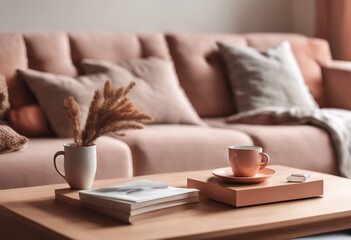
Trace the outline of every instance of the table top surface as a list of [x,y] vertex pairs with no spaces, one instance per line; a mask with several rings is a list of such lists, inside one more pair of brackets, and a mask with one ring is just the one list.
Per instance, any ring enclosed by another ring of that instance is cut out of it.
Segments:
[[[61,184],[4,190],[0,190],[0,214],[13,215],[11,216],[45,232],[55,233],[59,238],[78,239],[113,239],[117,237],[123,239],[180,239],[184,238],[199,239],[230,236],[250,236],[255,239],[255,234],[265,233],[267,238],[277,234],[282,238],[288,238],[338,230],[351,227],[351,220],[341,226],[337,221],[351,219],[351,180],[326,174],[302,170],[308,172],[313,176],[324,180],[324,196],[322,197],[237,208],[208,199],[203,199],[198,203],[191,204],[170,208],[167,213],[141,221],[131,225],[124,224],[116,220],[81,207],[74,206],[55,200],[54,189],[66,188],[68,184]],[[94,187],[101,187],[138,179],[148,179],[168,183],[172,186],[181,187],[186,187],[187,177],[194,177],[208,174],[212,170],[204,170],[143,176],[131,178],[124,178],[94,181]],[[278,172],[288,168],[282,166],[275,165],[269,166]],[[292,173],[302,171],[290,167]]]

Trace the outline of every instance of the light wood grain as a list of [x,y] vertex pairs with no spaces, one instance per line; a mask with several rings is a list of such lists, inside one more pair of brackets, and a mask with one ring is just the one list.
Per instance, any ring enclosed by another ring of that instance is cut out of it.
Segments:
[[[324,197],[239,208],[233,207],[207,199],[202,199],[200,203],[181,206],[173,208],[168,214],[154,217],[137,223],[133,225],[125,225],[113,219],[93,212],[81,207],[77,207],[54,200],[54,190],[68,187],[64,184],[44,186],[0,191],[0,215],[5,215],[13,220],[30,227],[43,234],[43,238],[58,239],[204,239],[213,238],[232,239],[236,237],[240,239],[255,239],[290,238],[325,232],[351,228],[351,180],[325,174],[308,171],[303,171],[311,173],[311,177],[324,179]],[[187,176],[201,176],[209,171],[196,171],[194,172],[171,173],[133,178],[96,181],[93,187],[99,187],[144,178],[169,183],[173,186],[185,187]],[[288,170],[284,166],[270,166],[278,171]],[[290,168],[291,172],[301,172],[301,170]]]

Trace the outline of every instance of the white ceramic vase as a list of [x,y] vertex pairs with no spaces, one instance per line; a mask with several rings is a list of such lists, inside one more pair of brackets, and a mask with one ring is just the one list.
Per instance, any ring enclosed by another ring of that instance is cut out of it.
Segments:
[[[95,177],[97,164],[96,145],[90,146],[77,147],[76,143],[71,143],[67,144],[64,144],[64,151],[59,151],[55,154],[53,159],[55,168],[58,173],[63,177],[72,189],[79,189],[77,190],[87,189],[91,188]],[[57,167],[56,158],[60,155],[64,155],[64,173],[61,173]]]

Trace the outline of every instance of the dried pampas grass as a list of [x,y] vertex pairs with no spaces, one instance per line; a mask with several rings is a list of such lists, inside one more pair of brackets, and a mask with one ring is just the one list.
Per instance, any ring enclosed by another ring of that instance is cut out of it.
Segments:
[[81,134],[80,127],[81,129],[80,118],[80,109],[78,104],[74,99],[72,96],[64,100],[64,106],[73,125],[73,131],[74,141],[78,144],[76,145],[81,146],[82,144]]
[[105,83],[103,93],[99,90],[96,90],[89,108],[89,110],[85,125],[83,130],[81,130],[80,115],[80,111],[78,103],[77,103],[72,96],[64,100],[64,106],[73,125],[74,142],[79,146],[89,146],[93,145],[97,138],[108,133],[114,133],[120,136],[126,135],[124,132],[130,129],[142,129],[143,125],[139,121],[147,120],[151,120],[152,118],[138,109],[127,95],[132,89],[136,85],[135,82],[131,82],[126,88],[122,87],[114,90],[109,79]]

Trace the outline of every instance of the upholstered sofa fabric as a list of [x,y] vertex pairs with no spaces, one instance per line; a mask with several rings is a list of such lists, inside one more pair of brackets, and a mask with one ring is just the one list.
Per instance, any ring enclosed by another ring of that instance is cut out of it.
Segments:
[[169,55],[167,44],[162,33],[144,34],[116,33],[69,33],[72,61],[82,73],[82,69],[80,65],[81,61],[86,58],[93,59],[97,59],[115,62],[115,63],[132,59],[144,58],[153,56],[158,57],[165,57]]
[[70,44],[68,36],[65,32],[59,32],[47,33],[43,32],[41,33],[28,33],[24,35],[24,38],[26,45],[28,61],[28,68],[35,70],[70,76],[77,76],[77,70],[73,64],[71,56]]
[[49,125],[47,116],[44,112],[43,108],[36,103],[31,103],[33,104],[26,105],[22,107],[14,109],[10,109],[7,113],[7,120],[11,123],[11,127],[21,134],[28,137],[44,137],[55,136],[51,129]]
[[271,161],[271,164],[277,164],[323,172],[338,175],[338,166],[335,160],[335,155],[331,141],[327,132],[319,128],[313,126],[303,125],[294,126],[288,125],[261,125],[239,124],[234,124],[226,123],[225,118],[214,118],[210,119],[203,119],[209,126],[231,129],[245,133],[250,136],[254,143],[253,145],[262,146],[265,152],[269,153]]
[[33,96],[27,88],[23,81],[19,79],[16,73],[16,69],[21,68],[27,68],[28,63],[28,59],[26,53],[26,48],[24,40],[23,35],[15,33],[10,33],[8,34],[0,34],[0,75],[3,75],[6,79],[8,87],[9,95],[9,100],[12,108],[17,108],[25,105],[34,102]]
[[169,46],[170,52],[175,63],[180,82],[193,105],[201,117],[216,117],[228,115],[234,113],[234,107],[231,101],[231,95],[224,74],[223,62],[221,60],[216,42],[220,41],[239,46],[250,46],[261,50],[273,47],[285,40],[290,42],[292,50],[301,70],[303,76],[309,89],[319,106],[324,107],[326,103],[321,66],[327,65],[331,60],[331,55],[328,43],[324,40],[309,38],[296,34],[272,33],[232,34],[195,34],[174,33],[166,35]]
[[119,139],[127,143],[131,150],[133,158],[134,175],[139,175],[190,170],[211,169],[228,166],[228,146],[233,145],[252,145],[253,143],[249,136],[241,132],[230,130],[212,128],[186,125],[147,125],[143,131],[129,131],[127,135]]
[[[116,62],[126,60],[152,56],[165,57],[169,55],[168,49],[164,34],[160,33],[144,34],[98,33],[83,33],[49,32],[51,33],[0,34],[0,75],[5,75],[9,88],[9,92],[12,114],[7,117],[9,121],[16,131],[20,133],[31,137],[44,136],[53,136],[48,123],[41,120],[46,117],[39,108],[35,98],[23,80],[19,79],[15,69],[25,69],[29,68],[46,72],[71,76],[76,76],[81,69],[80,63],[83,58],[103,59]],[[20,116],[27,115],[32,121],[33,127],[27,122],[16,116]],[[39,124],[43,127],[38,128]]]
[[[17,68],[24,69],[28,67],[32,69],[59,74],[63,74],[73,76],[77,74],[77,70],[73,64],[71,58],[69,39],[65,32],[54,32],[50,33],[27,33],[23,35],[24,55],[26,62],[26,66],[17,66]],[[23,92],[22,90],[20,99],[25,98],[21,103],[13,106],[10,113],[7,117],[13,128],[20,133],[29,137],[47,136],[51,136],[53,135],[43,112],[37,104],[35,98],[21,79],[17,77],[14,82],[14,89],[20,89],[19,86],[25,85]],[[11,92],[12,86],[8,88]]]
[[[64,179],[56,172],[53,163],[53,155],[58,151],[63,150],[63,144],[72,142],[72,139],[60,138],[32,138],[27,144],[26,148],[19,151],[0,155],[0,189],[14,188],[57,183],[65,183]],[[126,144],[116,139],[109,137],[100,137],[97,142],[97,168],[96,179],[101,179],[123,177],[129,177],[133,175],[132,162],[130,150]],[[57,161],[60,171],[63,171],[63,157],[58,157]]]
[[[268,48],[278,44],[284,40],[288,40],[291,44],[293,51],[309,89],[319,105],[323,107],[326,103],[322,78],[321,65],[325,65],[331,61],[331,57],[328,44],[324,40],[308,38],[300,35],[290,34],[275,34],[271,33],[259,34],[196,34],[174,33],[164,35],[160,33],[144,34],[112,33],[75,33],[56,32],[52,33],[0,34],[0,73],[6,77],[9,88],[10,101],[13,111],[20,111],[21,107],[35,103],[35,99],[27,87],[16,73],[16,68],[25,69],[29,66],[36,69],[54,73],[64,74],[72,76],[76,72],[83,73],[79,62],[85,58],[108,60],[114,62],[151,56],[166,57],[170,54],[173,58],[180,83],[188,96],[190,101],[201,117],[214,117],[232,114],[235,110],[231,100],[231,95],[224,74],[223,64],[220,58],[216,41],[223,41],[242,46],[248,45],[260,49]],[[43,119],[38,115],[39,111],[33,106],[33,118]],[[50,134],[49,128],[46,124],[41,131]],[[12,118],[8,119],[12,124]],[[27,133],[31,130],[26,128]]]
[[209,34],[176,34],[168,34],[166,38],[168,42],[171,55],[175,65],[180,82],[197,112],[202,117],[212,117],[229,115],[234,112],[234,106],[231,100],[231,96],[225,76],[222,61],[215,41],[224,41],[241,46],[246,46],[246,41],[241,35]]
[[[80,63],[85,58],[116,62],[153,56],[160,57],[172,57],[181,85],[195,109],[201,117],[210,117],[227,116],[236,112],[225,75],[223,62],[220,57],[216,41],[223,41],[240,46],[248,46],[260,49],[266,49],[277,45],[286,39],[290,42],[292,50],[311,93],[320,106],[348,107],[348,70],[329,71],[332,61],[328,43],[320,39],[314,39],[294,34],[271,33],[243,34],[222,34],[154,33],[150,34],[106,33],[74,33],[58,32],[52,33],[0,34],[0,75],[5,75],[8,86],[11,108],[7,117],[11,125],[20,128],[33,136],[41,136],[50,135],[50,129],[46,121],[46,117],[29,88],[17,75],[16,69],[34,69],[69,76],[74,76],[84,73]],[[331,173],[337,173],[335,159],[329,139],[325,132],[311,126],[276,126],[228,125],[223,126],[212,125],[224,129],[208,128],[196,126],[168,125],[147,126],[143,131],[129,132],[125,138],[119,138],[126,143],[119,142],[115,144],[116,139],[104,138],[98,140],[98,165],[98,178],[106,178],[132,175],[133,167],[136,175],[163,172],[191,170],[227,166],[227,145],[262,145],[272,157],[272,163],[275,163]],[[20,187],[60,182],[64,180],[54,171],[52,164],[52,156],[55,151],[62,150],[62,144],[73,140],[52,138],[31,138],[26,148],[21,151],[0,155],[0,188]],[[332,86],[330,91],[325,87]]]
[[333,61],[333,63],[323,67],[323,73],[325,81],[326,95],[328,106],[330,108],[338,108],[351,110],[351,99],[350,95],[351,91],[351,63],[346,61]]

